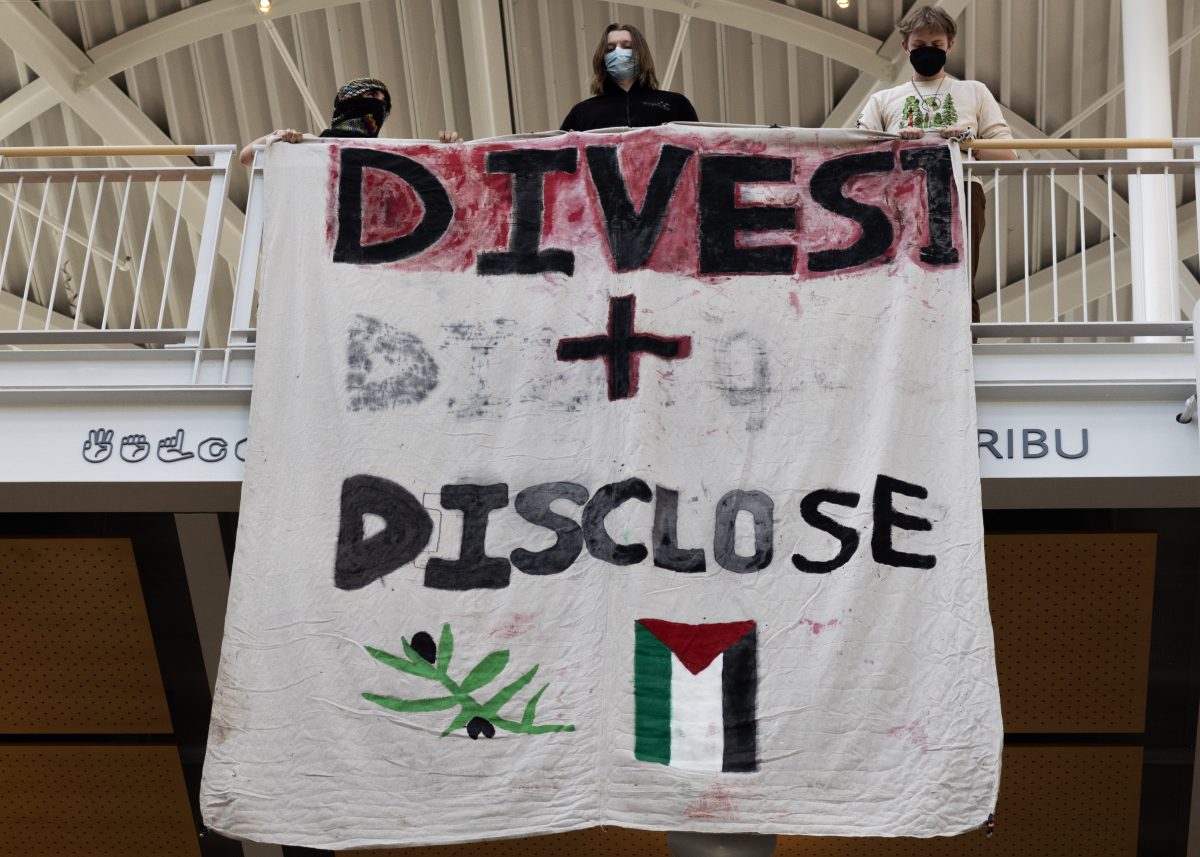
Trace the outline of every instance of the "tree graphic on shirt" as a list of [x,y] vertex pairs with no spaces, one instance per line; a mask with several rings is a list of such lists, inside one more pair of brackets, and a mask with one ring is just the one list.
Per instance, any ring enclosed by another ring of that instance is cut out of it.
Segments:
[[951,126],[958,123],[958,115],[954,103],[953,97],[948,92],[941,114],[943,123],[942,127]]
[[914,94],[906,97],[902,110],[902,114],[898,129],[909,128],[943,128],[957,124],[959,119],[952,95],[948,94],[940,105],[934,96],[925,96],[922,104]]

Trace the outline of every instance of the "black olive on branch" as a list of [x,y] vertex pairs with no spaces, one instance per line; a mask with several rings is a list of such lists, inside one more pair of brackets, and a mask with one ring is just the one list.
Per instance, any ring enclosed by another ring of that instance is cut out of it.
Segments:
[[477,740],[481,734],[488,739],[493,738],[495,734],[495,727],[490,721],[483,717],[475,716],[467,723],[467,730],[469,737],[473,740]]
[[435,663],[437,650],[436,644],[429,633],[423,631],[415,634],[412,638],[410,644],[413,650],[426,661],[431,664]]

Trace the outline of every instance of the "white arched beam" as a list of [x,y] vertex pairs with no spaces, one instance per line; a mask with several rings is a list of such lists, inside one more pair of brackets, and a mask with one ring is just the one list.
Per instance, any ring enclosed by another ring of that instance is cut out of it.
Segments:
[[[881,53],[881,42],[854,29],[772,0],[633,0],[630,4],[734,27],[800,47],[858,69],[872,81],[891,78],[894,62]],[[125,70],[201,40],[255,24],[263,17],[249,0],[208,0],[134,28],[92,48],[80,61],[66,88],[71,92],[82,92]],[[59,100],[49,103],[43,91],[40,99],[18,98],[19,93],[0,103],[0,112],[6,127],[19,128],[66,97],[64,90],[54,87]],[[354,3],[360,0],[290,0],[268,14],[271,18],[287,16]],[[970,0],[945,0],[941,4],[949,10]],[[5,29],[0,39],[11,45],[18,41]],[[483,109],[497,112],[496,103]]]
[[[264,17],[249,0],[208,0],[164,16],[121,34],[93,47],[86,55],[80,52],[80,60],[62,87],[47,88],[39,79],[0,102],[0,139],[27,124],[43,112],[67,100],[69,94],[87,90],[121,72],[207,38],[221,35],[256,23]],[[283,11],[270,13],[269,17],[274,18],[355,3],[359,0],[290,0]],[[6,28],[0,28],[0,39],[23,57],[26,53],[19,40]]]
[[881,42],[857,30],[773,0],[649,0],[632,0],[630,5],[677,14],[728,26],[783,42],[807,50],[857,69],[878,79],[890,74],[891,64],[879,54]]
[[0,140],[6,138],[25,126],[38,116],[61,103],[61,98],[46,79],[39,78],[24,86],[0,103]]
[[244,0],[207,0],[132,29],[94,47],[88,52],[91,59],[89,67],[80,70],[74,89],[84,89],[125,70],[190,44],[255,24],[260,21],[352,4],[359,0],[290,0],[279,4],[280,8],[265,14],[258,11],[255,3]]
[[[79,73],[90,65],[90,59],[32,2],[16,3],[0,3],[0,32],[8,46],[51,87],[62,103],[72,110],[107,142],[140,145],[170,145],[175,143],[111,81],[103,80],[86,90],[77,92],[73,87]],[[218,252],[225,258],[236,261],[239,256],[243,217],[233,206],[225,205]],[[189,183],[182,207],[182,216],[196,231],[202,231],[207,200],[206,189]],[[147,157],[139,162],[165,166],[177,165],[172,159],[164,157]],[[164,201],[173,206],[176,200],[166,198],[164,189]]]

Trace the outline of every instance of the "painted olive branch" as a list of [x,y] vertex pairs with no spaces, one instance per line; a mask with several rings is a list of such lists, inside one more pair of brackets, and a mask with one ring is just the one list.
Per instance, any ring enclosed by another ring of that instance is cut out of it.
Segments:
[[443,733],[443,737],[465,727],[470,738],[476,739],[481,735],[492,738],[496,728],[519,734],[540,734],[574,731],[575,726],[567,724],[535,724],[537,706],[549,684],[545,684],[526,702],[520,721],[501,716],[501,709],[532,682],[541,665],[536,665],[503,687],[484,702],[479,702],[473,695],[497,678],[508,664],[510,655],[507,650],[492,652],[475,665],[460,682],[450,678],[449,669],[454,649],[454,638],[449,624],[443,624],[437,645],[426,631],[415,634],[411,641],[401,638],[404,657],[368,646],[363,647],[370,656],[393,669],[440,684],[449,695],[419,699],[406,699],[369,693],[362,693],[364,699],[393,711],[408,713],[423,713],[460,708]]

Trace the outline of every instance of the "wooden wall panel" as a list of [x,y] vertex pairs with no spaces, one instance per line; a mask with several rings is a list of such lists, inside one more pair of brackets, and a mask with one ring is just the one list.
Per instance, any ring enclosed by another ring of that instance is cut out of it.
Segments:
[[1144,730],[1156,548],[1155,534],[1004,535],[986,537],[986,556],[1005,732],[1139,733]]
[[177,750],[173,747],[0,745],[0,852],[25,857],[201,857]]
[[990,840],[981,832],[971,832],[957,837],[932,839],[867,839],[859,840],[789,837],[782,839],[775,857],[936,857],[1009,857],[1136,857],[1137,850],[1142,754],[1141,748],[1043,747],[1009,747],[1004,750],[1002,784],[997,809],[997,832]]
[[[917,839],[780,837],[775,857],[968,857],[1136,857],[1142,756],[1142,748],[1044,747],[1010,747],[1005,749],[1003,779],[997,813],[997,832],[990,841],[980,830],[951,838]],[[668,853],[665,834],[610,828],[502,842],[387,850],[341,852],[340,857],[610,857],[665,857]]]
[[0,733],[170,733],[172,728],[131,546],[126,539],[1,539],[0,544],[0,700]]

